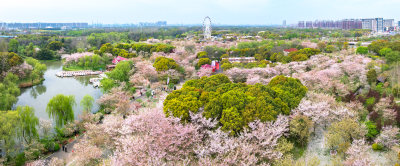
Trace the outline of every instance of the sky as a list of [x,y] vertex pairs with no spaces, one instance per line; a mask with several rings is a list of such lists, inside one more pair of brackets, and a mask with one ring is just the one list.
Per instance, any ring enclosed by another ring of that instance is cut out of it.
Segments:
[[111,24],[117,24],[147,22],[166,21],[170,24],[201,24],[204,17],[209,16],[214,24],[245,25],[253,24],[260,25],[281,25],[283,20],[287,20],[287,24],[294,24],[301,20],[307,21],[322,20],[336,20],[348,18],[367,18],[378,17],[398,19],[400,0],[0,0],[0,22],[81,22]]

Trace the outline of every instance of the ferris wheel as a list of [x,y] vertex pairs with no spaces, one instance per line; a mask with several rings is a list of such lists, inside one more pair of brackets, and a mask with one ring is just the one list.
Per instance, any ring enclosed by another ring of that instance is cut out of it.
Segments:
[[206,16],[208,17],[205,17],[203,21],[203,25],[204,39],[206,40],[211,39],[211,34],[212,30],[211,23],[212,25],[210,17]]

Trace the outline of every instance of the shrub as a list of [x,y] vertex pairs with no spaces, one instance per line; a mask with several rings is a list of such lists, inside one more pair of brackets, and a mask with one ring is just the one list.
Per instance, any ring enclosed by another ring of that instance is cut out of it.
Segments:
[[[56,145],[59,145],[57,144],[53,141],[46,141],[44,144],[45,149],[49,151],[49,152],[53,152],[56,151]],[[59,150],[59,147],[58,148]]]
[[388,53],[387,53],[385,57],[388,64],[389,62],[389,64],[392,63],[400,61],[400,52],[398,51],[392,51]]
[[335,46],[332,45],[328,45],[327,47],[326,45],[325,52],[330,53],[331,53],[335,51]]
[[233,66],[230,62],[226,62],[228,63],[223,63],[221,66],[221,68],[225,70],[228,70],[234,67]]
[[211,60],[208,58],[202,58],[200,59],[199,60],[197,66],[200,67],[203,65],[207,64],[211,64]]
[[60,149],[60,145],[55,143],[54,147],[54,151],[58,151]]
[[394,86],[393,86],[392,90],[392,94],[397,97],[400,95],[400,85],[396,85]]
[[379,55],[384,56],[385,56],[392,52],[392,49],[388,48],[383,48],[379,51]]
[[379,131],[378,131],[375,123],[371,121],[367,121],[366,123],[365,121],[365,124],[367,128],[368,132],[367,132],[366,136],[369,140],[373,140],[379,133]]
[[375,82],[376,82],[377,78],[377,74],[375,69],[370,69],[367,73],[367,80],[369,84],[371,84]]
[[381,94],[384,92],[385,88],[384,89],[384,84],[382,83],[380,83],[376,85],[375,90],[379,92]]
[[378,143],[374,143],[373,145],[372,143],[372,148],[374,151],[378,151],[383,150],[383,146]]
[[207,58],[208,57],[208,53],[204,51],[200,52],[197,53],[197,58]]
[[170,69],[177,69],[179,66],[173,59],[169,58],[161,57],[157,57],[153,65],[154,69],[155,67],[157,71],[166,71]]
[[229,58],[229,55],[227,54],[223,54],[221,57],[221,59],[224,58]]
[[131,87],[130,90],[131,93],[134,94],[136,93],[136,87]]
[[358,54],[360,54],[364,55],[368,53],[368,48],[367,47],[363,47],[361,46],[357,48],[356,53]]
[[25,165],[26,160],[25,155],[25,153],[20,153],[16,156],[15,161],[15,165],[17,166],[21,166]]
[[308,56],[305,54],[303,54],[299,53],[301,54],[296,54],[292,56],[291,55],[292,61],[304,61],[308,59]]
[[297,116],[293,118],[290,122],[290,136],[293,137],[296,143],[302,146],[307,145],[313,126],[313,122],[307,117],[302,115],[297,115]]
[[325,135],[326,141],[326,147],[332,150],[335,149],[339,153],[345,153],[350,146],[353,140],[355,140],[363,138],[365,134],[363,127],[361,126],[357,120],[349,118],[347,118],[340,121],[341,122],[336,122],[332,123],[330,127],[329,126],[328,131]]
[[368,98],[365,102],[365,105],[368,107],[374,105],[375,103],[375,98],[373,97]]

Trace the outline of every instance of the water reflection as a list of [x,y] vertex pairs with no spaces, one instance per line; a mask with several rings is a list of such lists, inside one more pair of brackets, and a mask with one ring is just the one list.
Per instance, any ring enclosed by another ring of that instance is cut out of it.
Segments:
[[89,85],[90,78],[93,78],[90,76],[78,76],[80,77],[75,77],[76,80],[82,84],[82,85],[87,86]]
[[[62,70],[62,62],[45,62],[48,70],[45,72],[44,77],[45,79],[42,84],[30,88],[22,89],[21,94],[18,98],[18,101],[14,107],[27,105],[33,107],[35,110],[35,114],[38,118],[49,119],[49,117],[46,111],[47,104],[49,100],[58,94],[70,95],[74,95],[77,103],[74,107],[75,116],[76,120],[82,112],[82,109],[79,104],[83,97],[88,94],[92,96],[96,101],[102,94],[100,89],[94,88],[90,83],[89,85],[90,76],[79,77],[61,78],[55,76],[56,73]],[[99,107],[97,103],[95,103],[92,112],[97,111]]]
[[38,98],[36,97],[45,93],[47,88],[45,88],[47,87],[41,84],[38,85],[31,88],[30,94],[34,99]]

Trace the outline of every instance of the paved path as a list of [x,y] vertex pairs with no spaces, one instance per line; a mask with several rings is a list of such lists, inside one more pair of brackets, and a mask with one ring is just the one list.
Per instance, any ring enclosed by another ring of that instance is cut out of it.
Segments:
[[68,147],[67,148],[67,152],[62,151],[62,147],[60,147],[60,150],[52,154],[45,159],[46,161],[45,160],[46,165],[49,165],[50,160],[55,157],[56,157],[65,161],[68,162],[68,160],[70,157],[72,153],[73,147],[82,137],[82,135],[80,136],[71,142],[64,146]]

